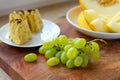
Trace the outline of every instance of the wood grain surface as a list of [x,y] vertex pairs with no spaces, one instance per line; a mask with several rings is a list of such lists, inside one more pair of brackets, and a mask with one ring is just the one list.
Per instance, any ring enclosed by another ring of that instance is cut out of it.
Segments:
[[[101,56],[101,57],[100,61],[96,62],[92,61],[90,62],[87,68],[81,68],[67,69],[64,64],[60,64],[54,67],[50,67],[46,64],[46,60],[47,60],[44,56],[39,54],[38,52],[38,48],[40,47],[30,48],[23,48],[13,47],[1,42],[0,43],[0,67],[2,67],[10,77],[14,80],[120,80],[120,41],[119,39],[117,40],[106,40],[107,42],[107,44],[101,43],[100,41],[101,52],[100,50]],[[79,32],[72,27],[73,26],[69,24],[65,18],[66,17],[62,17],[54,21],[60,26],[61,32],[61,34],[64,34],[68,36],[69,38],[82,37],[88,40],[88,41],[94,39],[94,38],[87,36]],[[27,53],[31,53],[29,52],[33,52],[37,54],[38,56],[38,58],[36,62],[32,63],[28,63],[24,62],[23,58]]]

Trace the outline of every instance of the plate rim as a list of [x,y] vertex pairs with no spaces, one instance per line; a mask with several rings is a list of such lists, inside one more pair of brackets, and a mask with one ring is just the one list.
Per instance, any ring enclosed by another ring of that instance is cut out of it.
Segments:
[[[24,45],[15,44],[14,41],[13,44],[7,42],[2,39],[3,37],[0,36],[0,41],[8,45],[16,47],[27,48],[36,47],[41,46],[44,41],[45,40],[41,40],[41,43],[39,44],[37,44],[33,45],[35,44],[29,45],[22,44]],[[54,25],[55,25],[56,29],[57,27],[57,32],[54,33],[52,38],[54,38],[60,35],[61,31],[59,25],[58,25],[52,21],[45,19],[42,18],[42,21],[45,22],[45,21],[50,23]],[[6,28],[6,27],[10,27],[9,26],[8,23],[5,23],[4,25],[0,27],[0,32]],[[4,37],[4,39],[9,40],[11,43],[12,41],[10,40],[5,38],[5,36],[8,34],[6,33]],[[40,30],[39,35],[41,32]],[[34,35],[36,34],[31,34]],[[54,35],[55,35],[55,36],[54,37]],[[8,25],[8,26],[7,26],[7,25]]]

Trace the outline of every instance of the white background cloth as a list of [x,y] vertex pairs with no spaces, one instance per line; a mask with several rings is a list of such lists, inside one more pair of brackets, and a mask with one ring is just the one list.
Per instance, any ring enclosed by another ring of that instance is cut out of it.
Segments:
[[42,7],[48,5],[60,2],[68,1],[70,0],[0,0],[0,16],[6,15],[7,14],[15,10],[23,9],[21,10],[25,9],[29,9],[38,7]]

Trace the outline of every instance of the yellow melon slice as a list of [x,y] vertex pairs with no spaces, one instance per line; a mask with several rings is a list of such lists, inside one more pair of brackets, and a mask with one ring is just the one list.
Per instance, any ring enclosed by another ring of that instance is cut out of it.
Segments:
[[101,32],[109,32],[108,28],[104,19],[102,18],[96,18],[98,19],[94,19],[89,25],[94,31]]
[[107,25],[109,29],[111,32],[120,33],[120,14],[117,14],[119,15],[115,15],[110,21],[108,21]]
[[84,10],[83,13],[85,18],[88,23],[89,23],[93,20],[100,17],[100,16],[95,10],[91,9],[86,9],[88,10]]
[[88,9],[93,9],[97,11],[99,13],[106,15],[113,15],[119,11],[120,11],[120,0],[79,0],[80,4],[80,6],[81,6],[83,10]]
[[86,29],[91,30],[91,29],[86,21],[82,10],[78,17],[77,22],[78,26],[79,26]]

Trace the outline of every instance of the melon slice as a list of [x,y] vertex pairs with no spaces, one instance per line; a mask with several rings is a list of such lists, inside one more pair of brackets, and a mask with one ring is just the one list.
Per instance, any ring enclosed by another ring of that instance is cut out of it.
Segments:
[[111,32],[120,33],[120,16],[114,16],[107,24],[108,27]]
[[79,0],[81,8],[84,10],[87,9],[93,9],[99,13],[106,15],[113,15],[119,11],[120,11],[120,0]]
[[89,23],[93,20],[100,17],[100,16],[95,10],[91,9],[88,9],[83,11],[84,15],[85,18],[88,23]]
[[91,30],[91,29],[88,24],[86,20],[85,19],[83,12],[82,10],[78,17],[77,22],[78,26],[79,26],[86,29]]
[[98,18],[94,20],[88,25],[92,28],[90,29],[94,29],[92,30],[99,32],[109,32],[108,28],[104,19],[102,18]]

